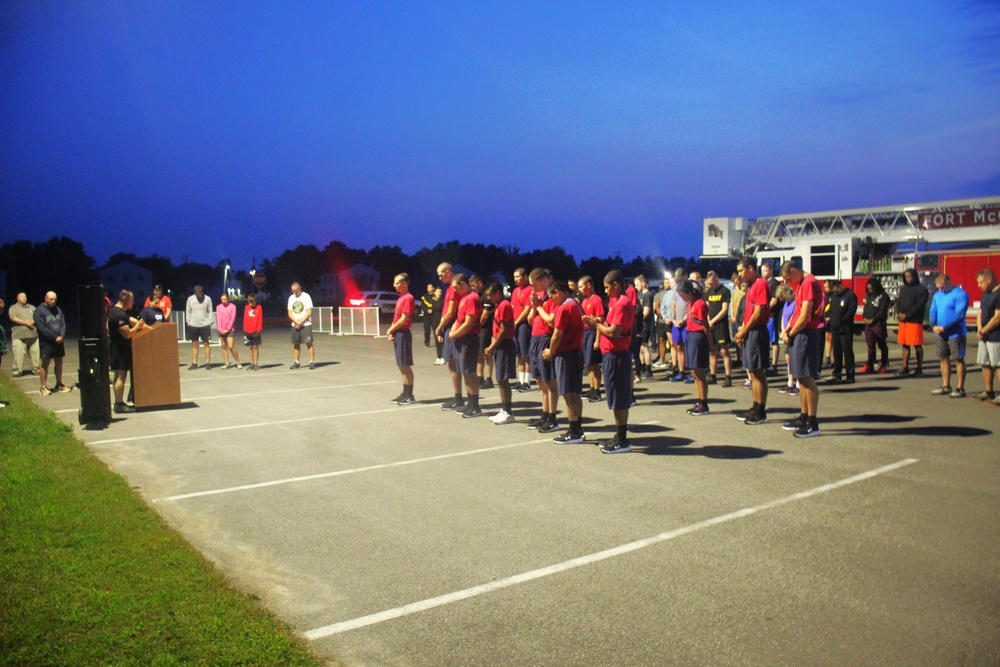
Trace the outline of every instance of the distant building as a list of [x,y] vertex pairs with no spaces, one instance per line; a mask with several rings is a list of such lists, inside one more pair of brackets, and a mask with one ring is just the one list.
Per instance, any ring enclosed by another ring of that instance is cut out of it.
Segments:
[[380,272],[363,264],[356,264],[351,267],[342,271],[323,275],[319,282],[310,294],[315,305],[341,305],[349,296],[364,292],[380,290]]
[[117,294],[124,289],[132,291],[134,295],[136,303],[141,304],[152,294],[152,272],[130,262],[122,262],[102,268],[99,273],[101,282],[107,290],[109,298],[114,302],[117,298]]

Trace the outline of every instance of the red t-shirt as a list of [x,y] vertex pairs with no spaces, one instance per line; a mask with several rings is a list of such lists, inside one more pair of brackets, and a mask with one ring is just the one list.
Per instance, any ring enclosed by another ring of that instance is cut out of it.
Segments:
[[524,311],[525,307],[530,305],[530,300],[531,288],[529,284],[522,287],[515,287],[512,291],[510,302],[515,320]]
[[506,339],[512,339],[515,333],[514,320],[514,309],[509,301],[503,300],[495,307],[493,321],[492,332],[494,339],[499,337],[501,332],[501,324],[505,322],[507,323]]
[[708,318],[708,304],[702,299],[695,299],[688,306],[688,316],[686,328],[688,332],[692,332],[705,331],[705,327],[697,322],[707,322]]
[[395,305],[392,321],[395,325],[403,314],[407,314],[407,319],[402,328],[410,330],[415,312],[415,298],[410,292],[399,296]]
[[[160,297],[158,304],[158,309],[165,314],[167,309],[173,310],[171,298],[169,296],[165,295]],[[144,307],[149,307],[151,303],[151,297],[147,297],[145,302]]]
[[[750,321],[754,311],[754,306],[761,305],[766,309],[765,312],[769,317],[769,305],[771,297],[770,291],[766,280],[759,277],[749,286],[746,296],[746,300],[744,308],[744,326]],[[759,326],[766,326],[766,320],[758,325]]]
[[471,291],[461,299],[458,304],[457,316],[453,325],[453,329],[463,324],[468,316],[471,315],[473,319],[473,328],[465,335],[475,335],[479,333],[481,328],[481,317],[483,310],[482,303],[478,293]]
[[243,323],[243,330],[245,334],[261,333],[263,325],[263,316],[262,307],[259,303],[255,308],[246,303],[244,310]]
[[582,349],[583,339],[583,328],[582,311],[578,303],[572,299],[567,299],[562,305],[557,307],[555,313],[554,328],[562,330],[562,336],[557,353]]
[[806,274],[803,279],[795,289],[795,307],[790,322],[793,323],[797,321],[800,315],[803,301],[812,301],[812,312],[806,324],[806,329],[817,329],[823,324],[822,303],[824,294],[819,281],[811,274]]
[[[548,335],[552,333],[553,328],[544,321],[536,312],[531,323],[532,325],[531,336],[539,336]],[[548,299],[544,292],[539,292],[535,294],[540,298],[545,299],[540,308],[549,315],[554,312],[555,306],[551,299]]]
[[638,294],[634,288],[631,284],[626,287],[625,294],[629,299],[634,307],[638,305]]
[[444,296],[442,308],[442,318],[446,315],[452,302],[456,300],[455,292],[453,287],[449,286],[446,291]]
[[627,296],[622,296],[610,303],[606,323],[611,326],[619,325],[625,335],[620,338],[613,339],[606,336],[600,336],[600,348],[602,353],[629,351],[631,344],[631,337],[635,314],[635,307]]
[[[589,297],[583,298],[582,307],[584,314],[602,319],[605,313],[602,299],[596,294],[594,294]],[[585,325],[586,330],[592,327]]]

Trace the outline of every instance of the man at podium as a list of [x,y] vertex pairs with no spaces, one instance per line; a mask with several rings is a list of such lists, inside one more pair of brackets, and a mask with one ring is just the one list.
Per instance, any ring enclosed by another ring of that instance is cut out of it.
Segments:
[[144,322],[140,319],[133,324],[127,312],[133,307],[134,295],[130,290],[122,290],[119,294],[118,302],[109,310],[108,317],[109,366],[114,373],[113,386],[115,401],[113,409],[115,413],[130,413],[135,412],[135,408],[126,404],[124,400],[124,391],[127,378],[132,368],[132,336],[143,328]]

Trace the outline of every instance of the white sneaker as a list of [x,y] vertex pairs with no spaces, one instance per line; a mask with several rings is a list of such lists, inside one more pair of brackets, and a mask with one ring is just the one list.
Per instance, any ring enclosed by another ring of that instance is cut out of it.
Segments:
[[657,360],[651,364],[652,367],[658,369],[666,367],[668,365],[665,361]]
[[491,420],[494,424],[499,425],[515,423],[516,421],[515,417],[511,414],[503,410],[501,410],[498,414],[491,418]]
[[437,358],[435,362],[434,361],[434,365],[444,365],[444,363],[445,363],[443,358]]

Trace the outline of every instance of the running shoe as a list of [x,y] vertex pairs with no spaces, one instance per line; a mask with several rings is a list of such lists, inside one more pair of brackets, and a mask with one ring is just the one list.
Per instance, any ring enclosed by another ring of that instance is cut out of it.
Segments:
[[696,403],[693,408],[686,410],[687,414],[694,416],[703,416],[709,414],[709,407],[701,403]]
[[821,435],[821,432],[818,425],[812,425],[807,423],[800,426],[793,434],[795,438],[806,438],[815,437]]
[[742,385],[742,389],[746,390],[750,390],[752,388],[752,384],[750,380],[748,378]]
[[732,380],[731,376],[726,376],[723,381],[722,386],[725,388],[731,388],[732,386]]
[[787,395],[791,396],[795,396],[800,394],[800,389],[798,386],[794,386],[787,389]]
[[531,419],[527,423],[527,429],[537,430],[543,424],[548,421],[543,417]]
[[952,392],[952,387],[945,385],[931,391],[931,395],[950,395]]
[[962,398],[966,397],[966,391],[962,388],[956,388],[948,395],[952,398]]
[[602,401],[603,399],[601,392],[592,392],[588,399],[589,402],[594,403]]
[[395,402],[399,405],[410,405],[416,403],[414,396],[404,396]]
[[295,362],[290,366],[290,370],[296,370],[300,368],[301,367],[299,362]]
[[575,433],[568,431],[567,432],[552,439],[557,444],[574,444],[583,443],[585,440],[585,435],[583,432]]
[[516,422],[516,418],[511,414],[504,411],[502,411],[494,417],[503,417],[499,419],[491,418],[494,424],[499,425],[511,424]]
[[766,424],[768,421],[766,414],[766,412],[762,410],[757,412],[743,420],[745,425],[759,425]]
[[125,403],[116,403],[113,408],[115,413],[136,413],[136,408],[128,405]]
[[612,454],[627,453],[631,451],[631,448],[627,441],[623,442],[619,440],[617,434],[610,440],[600,446],[601,452],[605,454]]
[[550,420],[540,425],[537,429],[539,433],[550,433],[559,430],[558,422],[555,420]]
[[804,425],[808,423],[808,418],[801,414],[794,418],[795,419],[790,420],[782,425],[782,429],[789,431],[796,431]]
[[40,389],[40,394],[43,395],[50,395],[54,392],[51,390],[44,386],[43,385]]
[[464,409],[464,401],[456,398],[450,398],[443,403],[441,407],[442,411],[451,411],[460,408]]
[[875,372],[878,374],[887,374],[889,371],[886,365],[882,363]]
[[482,410],[478,406],[474,406],[469,403],[461,413],[463,418],[473,418],[481,416],[484,414]]
[[58,383],[55,390],[60,393],[67,393],[72,391],[72,388],[65,386],[65,385],[60,383],[59,385]]

